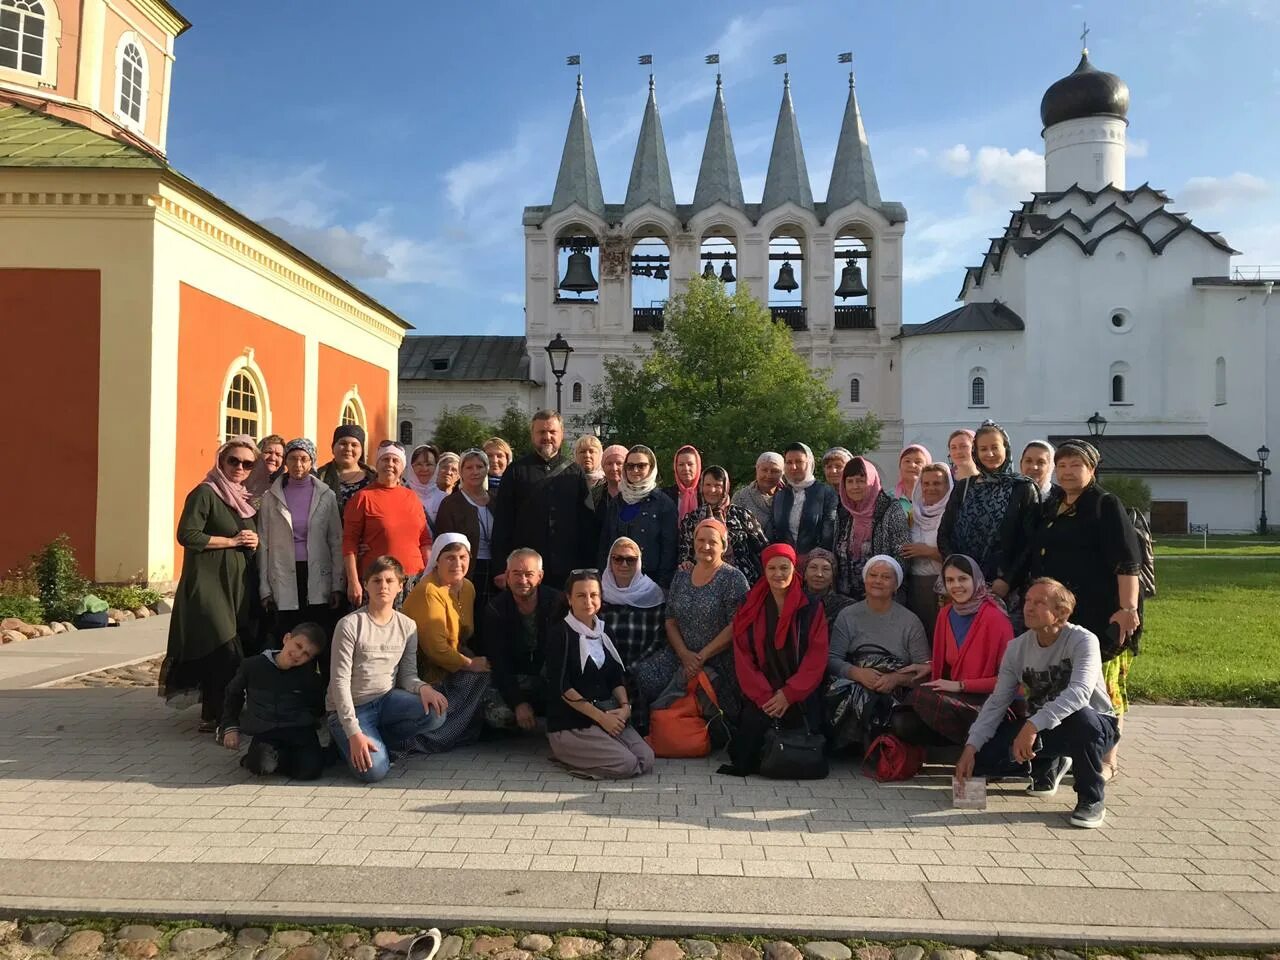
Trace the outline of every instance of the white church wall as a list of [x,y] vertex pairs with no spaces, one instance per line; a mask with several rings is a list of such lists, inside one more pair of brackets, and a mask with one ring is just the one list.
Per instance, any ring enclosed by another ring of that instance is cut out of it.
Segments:
[[453,412],[463,411],[486,421],[498,420],[509,403],[531,414],[540,405],[540,390],[536,385],[512,381],[436,381],[400,380],[398,412],[395,427],[397,438],[402,422],[409,421],[412,425],[412,443],[428,442],[435,431],[439,417],[446,407]]
[[1206,477],[1197,476],[1143,477],[1150,487],[1154,501],[1187,501],[1188,524],[1207,524],[1212,532],[1249,532],[1255,530],[1259,513],[1259,483],[1257,478],[1246,476]]

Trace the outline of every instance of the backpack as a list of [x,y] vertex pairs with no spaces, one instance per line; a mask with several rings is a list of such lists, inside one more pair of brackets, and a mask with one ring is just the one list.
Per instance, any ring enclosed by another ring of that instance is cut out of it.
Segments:
[[[1152,532],[1144,513],[1138,509],[1122,504],[1122,507],[1130,519],[1140,550],[1140,568],[1138,576],[1143,598],[1153,597],[1157,595]],[[1101,520],[1102,503],[1104,498],[1100,497],[1098,500],[1097,515]],[[1105,496],[1115,496],[1109,493]]]

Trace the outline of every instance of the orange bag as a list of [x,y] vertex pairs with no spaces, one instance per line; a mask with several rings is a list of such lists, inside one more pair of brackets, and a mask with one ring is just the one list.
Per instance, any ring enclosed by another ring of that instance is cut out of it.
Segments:
[[700,671],[688,684],[686,695],[673,702],[670,706],[652,711],[650,717],[650,733],[645,739],[659,758],[695,758],[708,756],[711,751],[711,738],[708,728],[709,722],[703,715],[697,692],[699,686],[718,711],[719,705],[715,692],[704,671]]

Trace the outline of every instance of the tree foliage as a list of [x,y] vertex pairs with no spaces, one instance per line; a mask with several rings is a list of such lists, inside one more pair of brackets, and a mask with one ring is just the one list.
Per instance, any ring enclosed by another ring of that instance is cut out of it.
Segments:
[[689,442],[700,448],[704,464],[721,464],[740,482],[753,476],[754,461],[762,450],[780,450],[796,440],[810,444],[818,458],[827,447],[840,444],[859,454],[877,446],[881,424],[871,415],[855,420],[844,419],[824,371],[811,369],[793,349],[789,328],[773,321],[769,310],[740,286],[731,298],[720,281],[693,277],[687,292],[670,299],[664,311],[664,330],[654,336],[652,351],[636,359],[606,357],[604,382],[594,389],[592,419],[607,422],[609,442],[644,443],[657,451],[660,464],[670,464],[675,450]]
[[1106,490],[1116,496],[1125,506],[1145,513],[1150,510],[1152,495],[1149,485],[1141,478],[1129,475],[1117,474],[1098,477],[1099,481]]
[[492,426],[475,417],[450,410],[446,407],[441,413],[437,421],[432,443],[443,452],[450,451],[460,453],[471,448],[480,446],[492,433]]
[[513,403],[508,403],[498,421],[493,424],[489,435],[501,437],[510,445],[516,457],[528,452],[530,445],[530,415]]

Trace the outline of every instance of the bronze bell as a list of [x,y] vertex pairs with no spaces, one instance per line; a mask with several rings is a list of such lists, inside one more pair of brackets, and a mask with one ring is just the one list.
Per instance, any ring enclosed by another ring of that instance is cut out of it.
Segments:
[[726,260],[723,265],[718,278],[725,284],[735,282],[736,278],[728,260]]
[[659,263],[652,273],[653,279],[661,281],[669,279],[665,263]]
[[793,268],[789,260],[783,262],[779,270],[778,279],[772,287],[777,290],[787,292],[792,292],[798,288],[798,284],[795,277]]
[[598,290],[598,284],[592,272],[589,255],[581,250],[575,250],[568,258],[565,274],[559,285],[559,289],[579,293]]
[[716,275],[712,264],[710,260],[708,260],[705,265],[702,275],[703,279],[712,280],[716,279]]
[[862,279],[860,268],[854,261],[848,261],[842,271],[841,282],[834,294],[842,299],[846,299],[850,297],[864,297],[869,293]]

